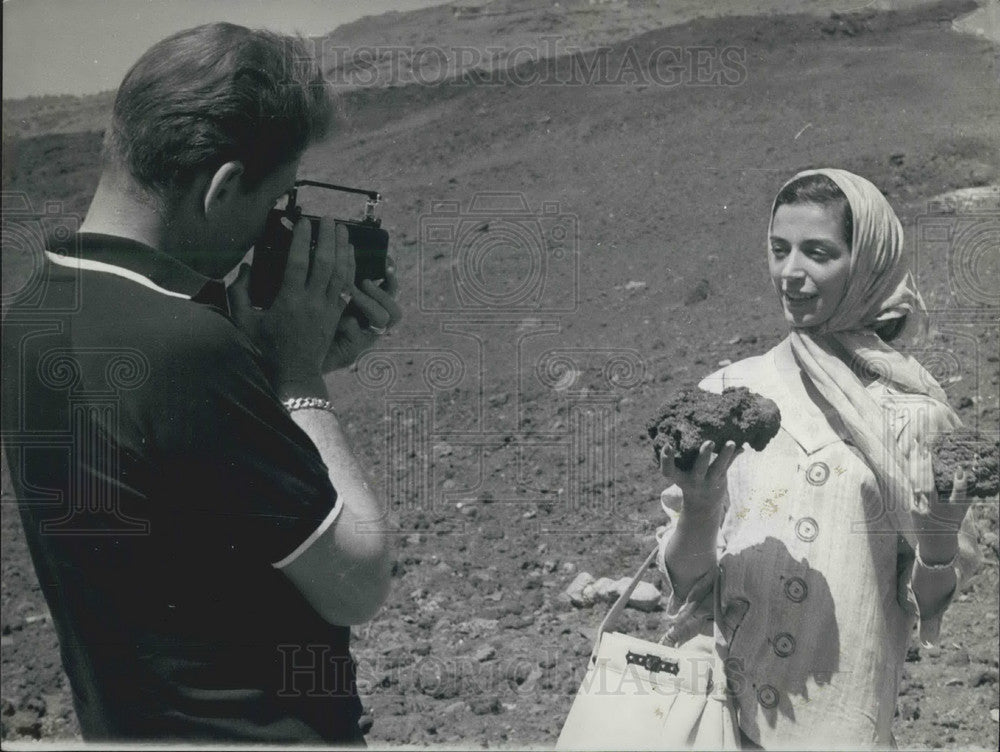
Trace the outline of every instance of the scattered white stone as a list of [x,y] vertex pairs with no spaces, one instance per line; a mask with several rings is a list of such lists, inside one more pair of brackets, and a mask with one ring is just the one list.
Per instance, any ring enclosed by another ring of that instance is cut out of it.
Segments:
[[589,587],[594,596],[595,600],[599,600],[606,601],[610,599],[613,600],[612,589],[616,581],[606,577],[600,577],[593,582]]
[[574,579],[565,592],[574,606],[581,607],[587,607],[592,605],[594,601],[593,589],[588,587],[594,582],[594,578],[588,572],[580,572]]
[[602,601],[613,602],[618,598],[631,581],[627,578],[623,578],[618,580],[612,580],[611,578],[603,577],[595,581],[592,586],[596,597]]
[[1000,708],[995,708],[990,710],[990,716],[993,722],[1000,723]]
[[629,292],[643,289],[647,287],[647,282],[643,281],[628,281],[624,286],[625,291]]
[[477,650],[474,657],[479,662],[485,662],[493,659],[496,655],[496,649],[491,645],[486,645]]
[[657,611],[660,607],[660,601],[661,593],[653,584],[644,581],[639,583],[630,598],[627,605],[631,608],[646,612]]
[[723,359],[717,362],[719,367],[723,367],[731,365],[733,361],[730,359]]

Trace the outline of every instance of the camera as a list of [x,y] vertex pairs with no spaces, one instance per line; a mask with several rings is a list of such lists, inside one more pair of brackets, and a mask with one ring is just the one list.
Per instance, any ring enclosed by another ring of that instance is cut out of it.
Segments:
[[[303,213],[297,202],[298,188],[305,186],[365,195],[366,199],[363,218],[359,220],[334,219],[334,223],[346,226],[349,241],[354,249],[356,270],[354,283],[358,288],[364,279],[379,280],[386,278],[386,262],[389,237],[375,213],[382,196],[376,191],[346,187],[310,180],[299,180],[288,194],[285,209],[273,209],[269,212],[263,234],[254,246],[249,289],[251,304],[264,310],[271,306],[281,287],[289,254],[293,233],[286,223],[293,225],[300,219],[307,219],[312,227],[309,255],[311,269],[318,240],[320,217]],[[360,318],[360,312],[352,304],[347,308]]]

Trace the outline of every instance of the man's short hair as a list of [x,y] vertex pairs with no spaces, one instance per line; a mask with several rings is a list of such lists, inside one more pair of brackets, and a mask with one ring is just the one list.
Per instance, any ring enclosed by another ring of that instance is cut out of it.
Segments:
[[105,140],[105,156],[126,169],[143,187],[162,197],[187,186],[199,171],[214,170],[229,161],[243,162],[245,185],[252,189],[281,165],[298,156],[311,142],[323,137],[335,122],[335,108],[330,88],[303,39],[226,23],[213,23],[178,32],[152,46],[127,73],[116,95],[111,126]]

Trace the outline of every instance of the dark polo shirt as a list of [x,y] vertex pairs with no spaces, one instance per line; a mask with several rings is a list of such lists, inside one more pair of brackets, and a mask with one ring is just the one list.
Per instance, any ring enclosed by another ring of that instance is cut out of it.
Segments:
[[3,322],[3,440],[32,558],[55,624],[85,739],[189,740],[339,743],[357,740],[360,709],[349,652],[349,629],[327,624],[279,570],[331,523],[340,508],[326,468],[310,438],[291,420],[266,377],[260,353],[229,319],[225,288],[172,258],[136,242],[102,235],[80,235],[50,243],[46,262],[23,287]]

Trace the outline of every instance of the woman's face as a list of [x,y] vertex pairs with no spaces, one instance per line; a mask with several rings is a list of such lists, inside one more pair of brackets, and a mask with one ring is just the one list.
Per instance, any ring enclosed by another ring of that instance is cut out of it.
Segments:
[[831,317],[846,288],[850,267],[850,248],[843,236],[841,211],[839,207],[828,207],[815,204],[785,204],[778,208],[773,217],[768,255],[770,274],[776,289],[779,293],[786,321],[794,327],[813,327],[821,325]]

